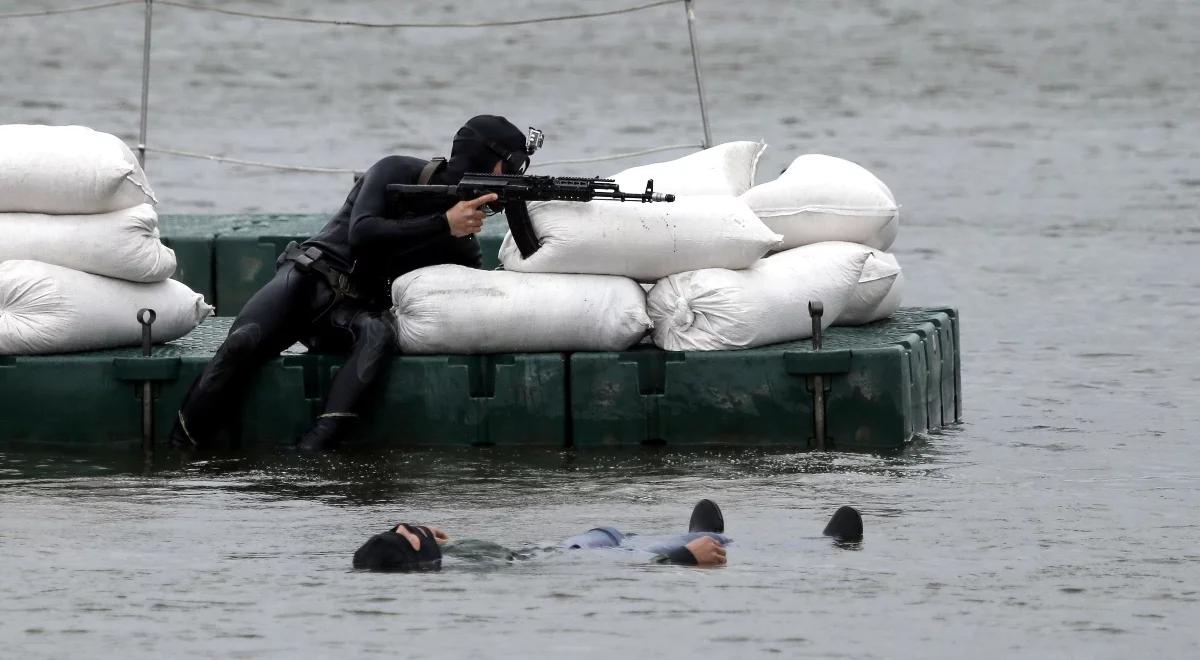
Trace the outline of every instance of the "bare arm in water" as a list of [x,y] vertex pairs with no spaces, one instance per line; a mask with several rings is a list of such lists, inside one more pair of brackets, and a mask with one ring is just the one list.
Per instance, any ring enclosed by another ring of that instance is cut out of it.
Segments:
[[726,565],[726,551],[722,544],[714,538],[709,536],[702,536],[689,542],[685,545],[655,557],[655,563],[664,563],[701,566],[708,567]]

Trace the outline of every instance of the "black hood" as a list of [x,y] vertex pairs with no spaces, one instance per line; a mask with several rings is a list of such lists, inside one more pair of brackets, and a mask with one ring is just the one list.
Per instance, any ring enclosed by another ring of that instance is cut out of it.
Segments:
[[506,153],[513,152],[525,153],[526,136],[514,125],[503,117],[490,115],[480,115],[470,119],[456,134],[452,146],[451,157],[447,165],[448,174],[456,179],[467,173],[491,173],[494,166]]
[[404,524],[405,529],[422,539],[420,551],[413,549],[406,538],[396,533],[393,529],[376,535],[367,540],[355,553],[353,559],[353,568],[388,572],[433,571],[440,570],[442,553],[429,528]]

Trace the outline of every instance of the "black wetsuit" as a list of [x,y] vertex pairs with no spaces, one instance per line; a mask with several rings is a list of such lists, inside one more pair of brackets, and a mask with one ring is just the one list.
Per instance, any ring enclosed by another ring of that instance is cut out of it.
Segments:
[[[332,444],[357,415],[362,396],[382,372],[387,356],[396,350],[390,314],[390,283],[394,278],[421,267],[447,263],[479,268],[482,260],[476,237],[453,238],[444,212],[454,204],[453,199],[401,207],[385,194],[388,183],[415,184],[428,161],[391,155],[374,164],[354,186],[339,211],[320,232],[301,245],[321,250],[323,264],[351,277],[357,297],[340,296],[325,275],[282,258],[273,279],[248,301],[231,326],[230,334],[188,392],[181,407],[171,441],[182,446],[207,444],[224,428],[236,433],[237,406],[252,372],[297,341],[315,352],[350,353],[345,366],[335,375],[323,414],[304,440],[315,438],[314,449]],[[432,175],[429,184],[454,184],[467,172],[490,171],[499,158],[480,142],[464,137],[456,137],[451,160]],[[476,117],[466,124],[506,144],[523,146],[523,135],[500,117]]]
[[[433,203],[424,207],[412,205],[400,209],[385,196],[386,185],[396,183],[415,183],[427,161],[401,156],[388,156],[372,166],[354,186],[342,207],[322,230],[302,245],[317,247],[343,271],[352,273],[355,279],[390,306],[390,292],[386,288],[392,280],[415,269],[438,264],[457,264],[477,268],[481,266],[480,248],[474,236],[459,238],[451,236],[445,213],[453,202]],[[453,184],[462,176],[453,174],[446,166],[435,173],[429,184]]]

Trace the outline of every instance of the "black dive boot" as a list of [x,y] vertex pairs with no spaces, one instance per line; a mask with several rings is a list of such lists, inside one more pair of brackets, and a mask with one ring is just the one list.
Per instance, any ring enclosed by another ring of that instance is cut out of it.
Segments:
[[297,447],[300,451],[308,453],[317,453],[335,449],[348,434],[350,428],[357,419],[353,417],[320,417],[314,426],[302,435],[297,442]]
[[722,512],[716,503],[707,499],[702,499],[694,507],[689,523],[689,532],[707,532],[724,533],[724,522]]
[[863,525],[860,513],[851,506],[842,506],[833,515],[823,532],[824,535],[833,537],[838,542],[854,542],[861,541],[863,537]]

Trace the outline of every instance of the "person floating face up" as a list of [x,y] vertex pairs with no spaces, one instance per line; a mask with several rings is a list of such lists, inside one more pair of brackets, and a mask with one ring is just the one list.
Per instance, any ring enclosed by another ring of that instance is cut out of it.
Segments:
[[[724,535],[724,517],[716,503],[706,499],[696,503],[690,520],[688,533],[646,538],[623,534],[612,527],[596,527],[559,543],[559,549],[569,551],[615,549],[641,554],[654,563],[712,567],[726,565],[726,548],[733,540]],[[401,523],[368,539],[354,554],[352,564],[355,569],[388,572],[431,571],[441,570],[443,553],[467,555],[456,550],[459,543],[477,549],[481,544],[489,547],[491,556],[512,559],[526,556],[494,544],[475,541],[451,542],[447,535],[438,528]],[[854,507],[843,506],[833,515],[823,533],[833,538],[839,544],[857,544],[862,538],[862,517]]]

